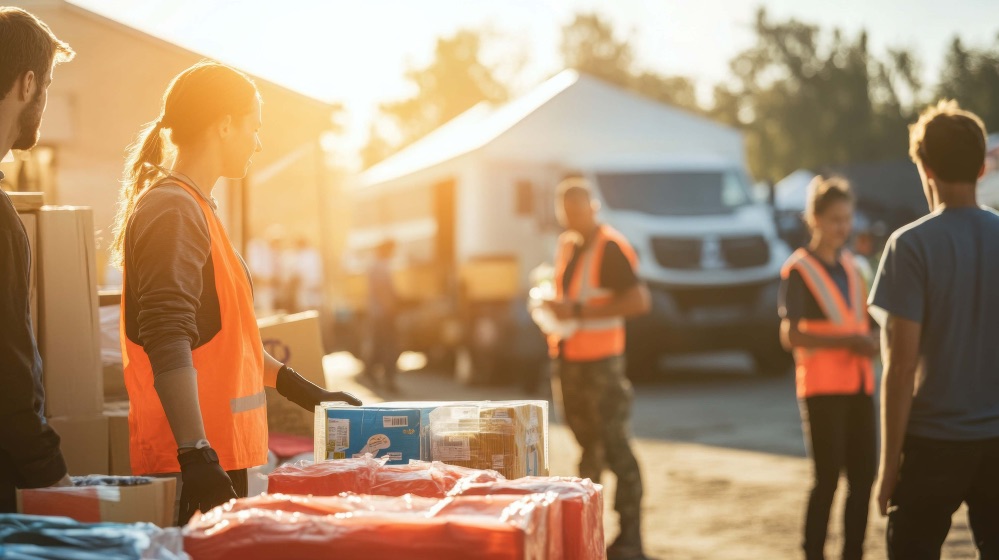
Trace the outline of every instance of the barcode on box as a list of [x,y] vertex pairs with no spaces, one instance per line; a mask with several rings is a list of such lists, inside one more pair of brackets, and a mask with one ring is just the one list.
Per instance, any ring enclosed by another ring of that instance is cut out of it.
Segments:
[[389,428],[408,427],[409,423],[408,420],[410,419],[406,416],[383,416],[383,428]]

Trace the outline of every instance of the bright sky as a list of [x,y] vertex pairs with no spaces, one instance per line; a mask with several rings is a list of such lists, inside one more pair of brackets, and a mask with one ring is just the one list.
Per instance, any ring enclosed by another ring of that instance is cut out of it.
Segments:
[[[519,59],[526,62],[514,85],[520,92],[560,69],[558,49],[561,28],[579,11],[597,11],[612,20],[621,36],[631,40],[641,66],[668,74],[681,74],[696,80],[702,100],[708,100],[712,84],[728,79],[728,60],[753,42],[751,25],[760,2],[748,0],[362,0],[143,0],[72,0],[82,6],[318,98],[344,103],[347,109],[345,146],[356,148],[364,142],[370,120],[379,102],[406,96],[409,90],[403,75],[407,66],[426,64],[432,54],[435,38],[464,27],[489,28],[497,39],[489,58],[509,71]],[[990,45],[999,33],[999,0],[838,0],[835,6],[828,0],[767,0],[763,3],[773,19],[793,17],[829,28],[837,25],[851,34],[867,27],[873,51],[881,54],[889,45],[913,48],[923,60],[926,81],[935,83],[944,51],[957,32],[966,44]]]

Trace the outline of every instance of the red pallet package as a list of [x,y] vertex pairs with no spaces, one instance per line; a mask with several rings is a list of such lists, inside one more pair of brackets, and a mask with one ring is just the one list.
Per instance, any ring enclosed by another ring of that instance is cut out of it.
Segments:
[[555,534],[563,534],[564,556],[566,560],[606,560],[605,539],[603,529],[603,511],[602,486],[589,480],[569,477],[527,477],[514,480],[482,483],[462,480],[451,492],[452,496],[498,495],[507,494],[516,495],[542,493],[553,493],[558,495],[562,505],[562,526]]
[[437,462],[415,462],[405,465],[384,465],[384,459],[375,459],[367,456],[363,458],[327,461],[315,464],[288,465],[280,467],[269,475],[268,490],[273,493],[325,496],[335,496],[344,492],[384,496],[400,496],[408,494],[431,498],[442,498],[463,479],[472,482],[487,482],[505,480],[497,471],[484,471],[449,465]]
[[403,497],[356,496],[318,497],[266,495],[234,501],[191,520],[184,530],[186,552],[195,560],[269,560],[275,558],[294,558],[298,560],[337,558],[364,558],[368,560],[455,560],[473,558],[488,560],[563,560],[560,548],[551,546],[548,533],[549,517],[560,513],[558,498],[553,493],[524,496],[453,497],[440,500],[409,496]]
[[367,454],[365,457],[322,462],[317,464],[290,464],[281,466],[268,475],[268,492],[273,493],[326,496],[334,496],[344,492],[351,492],[361,494],[368,494],[375,481],[376,472],[385,465],[386,459],[376,459]]

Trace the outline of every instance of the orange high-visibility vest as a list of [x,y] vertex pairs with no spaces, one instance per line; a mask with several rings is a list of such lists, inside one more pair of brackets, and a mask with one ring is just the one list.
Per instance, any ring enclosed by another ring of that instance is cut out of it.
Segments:
[[[600,273],[605,247],[610,240],[616,242],[633,267],[637,266],[637,256],[630,245],[619,232],[606,225],[600,225],[594,238],[579,256],[569,288],[568,294],[564,293],[563,280],[575,247],[574,234],[566,233],[560,236],[556,256],[555,276],[556,292],[559,301],[579,302],[591,308],[606,304],[614,298],[613,292],[600,286]],[[600,319],[581,320],[577,329],[568,339],[562,340],[553,334],[548,337],[550,356],[570,361],[594,361],[622,355],[625,349],[625,321],[623,317],[612,317]]]
[[[854,256],[846,250],[842,251],[840,261],[847,274],[850,294],[849,303],[845,298],[822,264],[805,249],[798,249],[783,266],[781,276],[786,281],[792,270],[797,270],[826,316],[825,320],[800,320],[798,324],[800,332],[823,336],[866,335],[869,331],[866,285],[854,262]],[[818,395],[872,393],[874,384],[872,358],[855,354],[846,348],[822,349],[793,348],[796,367],[796,384],[798,397],[803,398]]]
[[[175,181],[197,201],[205,216],[210,234],[214,280],[220,306],[221,328],[214,338],[193,350],[193,364],[197,371],[198,395],[207,439],[216,451],[223,470],[237,470],[261,465],[267,462],[267,427],[263,351],[254,311],[251,285],[241,261],[232,246],[223,226],[208,202],[191,186]],[[131,468],[135,475],[179,472],[177,445],[153,382],[153,371],[144,347],[129,340],[125,328],[125,299],[123,295],[120,327],[125,381],[130,401],[129,421]],[[123,271],[123,292],[127,285],[128,269]]]

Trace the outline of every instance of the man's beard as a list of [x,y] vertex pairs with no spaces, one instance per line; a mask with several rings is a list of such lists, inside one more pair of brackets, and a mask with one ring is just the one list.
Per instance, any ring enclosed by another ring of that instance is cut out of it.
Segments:
[[18,126],[19,134],[11,148],[21,150],[29,150],[35,146],[39,138],[39,131],[44,109],[41,98],[40,90],[36,95],[34,100],[23,109],[18,118]]

